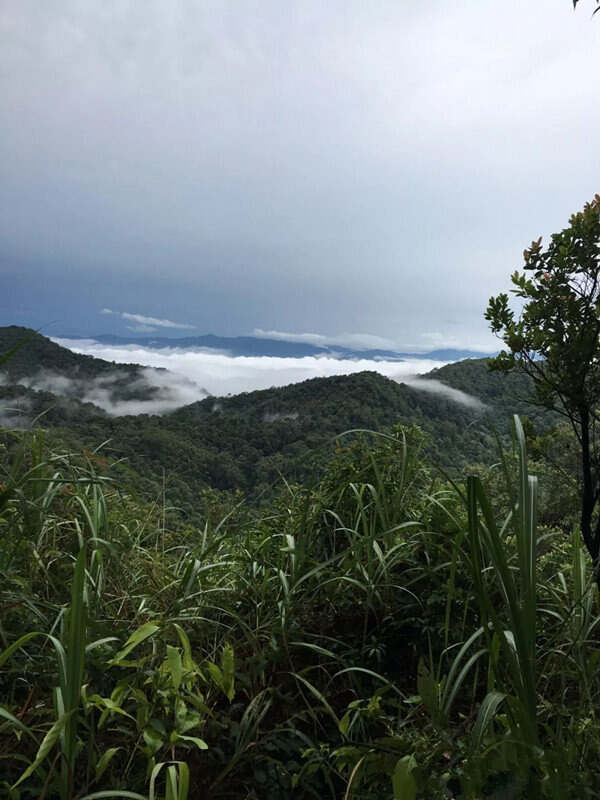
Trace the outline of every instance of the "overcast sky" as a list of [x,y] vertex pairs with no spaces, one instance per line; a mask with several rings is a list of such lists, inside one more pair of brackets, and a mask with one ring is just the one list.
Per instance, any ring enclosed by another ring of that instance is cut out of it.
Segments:
[[570,0],[334,1],[325,2],[150,0],[0,0],[0,323],[39,326],[50,335],[159,330],[167,335],[251,333],[254,329],[343,339],[359,335],[380,337],[403,348],[494,346],[482,316],[489,295],[506,289],[526,243],[566,226],[569,216],[600,190],[598,134],[599,125],[600,18],[590,19],[594,4],[583,0],[575,13]]

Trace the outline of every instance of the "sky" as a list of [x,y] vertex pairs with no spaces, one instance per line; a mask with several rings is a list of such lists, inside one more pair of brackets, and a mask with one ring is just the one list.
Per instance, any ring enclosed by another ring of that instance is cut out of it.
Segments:
[[522,264],[522,250],[533,239],[566,227],[569,216],[599,191],[599,104],[600,17],[591,18],[595,3],[583,0],[574,12],[570,0],[466,0],[417,2],[340,0],[326,2],[147,0],[143,3],[120,0],[2,0],[0,14],[0,324],[24,324],[52,336],[90,337],[100,333],[244,335],[263,330],[280,337],[318,337],[328,341],[424,351],[438,347],[497,348],[482,316],[489,296],[509,289],[509,275]]

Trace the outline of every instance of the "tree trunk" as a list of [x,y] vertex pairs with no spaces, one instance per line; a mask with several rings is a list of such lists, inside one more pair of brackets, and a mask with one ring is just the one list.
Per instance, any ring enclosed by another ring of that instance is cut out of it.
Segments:
[[581,532],[586,547],[592,559],[595,579],[600,591],[600,565],[599,561],[600,545],[600,519],[593,526],[593,515],[597,500],[597,495],[590,443],[590,421],[587,409],[581,409],[581,433],[582,481]]

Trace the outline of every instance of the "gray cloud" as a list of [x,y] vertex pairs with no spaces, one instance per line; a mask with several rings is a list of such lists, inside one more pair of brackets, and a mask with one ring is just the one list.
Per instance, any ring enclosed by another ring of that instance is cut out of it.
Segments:
[[466,0],[407,3],[354,0],[226,3],[215,0],[132,3],[21,0],[0,9],[0,154],[0,320],[40,326],[56,320],[57,332],[110,333],[124,318],[96,316],[98,306],[143,309],[149,320],[182,319],[205,331],[237,335],[257,327],[282,331],[319,331],[332,338],[354,329],[425,350],[424,332],[438,331],[443,347],[451,340],[493,348],[482,313],[489,295],[504,289],[526,242],[558,229],[597,189],[595,131],[600,122],[596,80],[600,50],[600,29],[582,9],[574,15],[567,0],[490,3]]

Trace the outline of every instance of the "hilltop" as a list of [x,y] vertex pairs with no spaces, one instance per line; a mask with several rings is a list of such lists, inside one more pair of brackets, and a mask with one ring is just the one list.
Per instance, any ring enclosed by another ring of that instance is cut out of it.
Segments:
[[[105,416],[107,412],[159,412],[176,404],[175,384],[192,383],[181,377],[174,381],[167,370],[103,360],[89,355],[75,353],[33,330],[17,326],[0,327],[0,354],[19,348],[0,367],[0,385],[3,389],[3,395],[21,406],[21,412],[27,412],[27,418],[51,408],[50,419],[70,419],[74,416],[87,418],[91,415]],[[60,402],[53,401],[52,397],[59,398]]]

